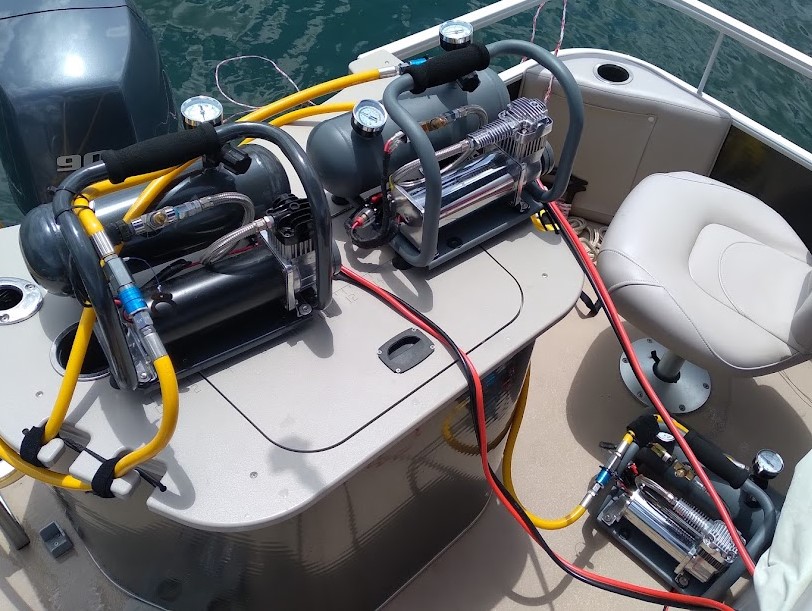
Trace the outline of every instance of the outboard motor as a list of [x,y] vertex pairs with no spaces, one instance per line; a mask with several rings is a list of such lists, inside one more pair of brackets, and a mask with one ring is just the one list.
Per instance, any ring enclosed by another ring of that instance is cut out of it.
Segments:
[[154,38],[149,28],[130,0],[65,0],[56,4],[47,0],[6,0],[0,10],[0,155],[14,202],[22,214],[52,199],[47,189],[57,186],[69,173],[99,160],[101,150],[124,148],[136,142],[178,130],[171,91]]

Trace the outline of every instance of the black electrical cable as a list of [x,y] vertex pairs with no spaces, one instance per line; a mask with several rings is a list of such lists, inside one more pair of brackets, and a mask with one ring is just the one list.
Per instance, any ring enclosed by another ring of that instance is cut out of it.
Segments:
[[382,164],[381,187],[381,196],[379,204],[380,216],[379,227],[375,229],[372,237],[366,238],[360,237],[357,232],[359,230],[350,227],[349,235],[353,244],[359,248],[370,249],[377,248],[390,242],[394,236],[396,227],[395,227],[393,210],[388,188],[389,172],[389,168],[391,157],[391,150],[385,145]]
[[[655,596],[600,582],[571,568],[551,548],[519,502],[504,486],[489,465],[490,474],[502,494],[508,501],[519,516],[533,539],[564,572],[585,584],[616,594],[655,604],[684,608],[699,608],[716,609],[717,607],[709,605],[682,605],[665,596]],[[478,444],[487,432],[481,430],[474,412],[477,401],[473,373],[467,363],[463,352],[445,332],[430,319],[397,296],[379,287],[375,287],[381,294],[343,272],[339,272],[338,277],[359,287],[382,299],[384,294],[393,300],[435,332],[437,338],[442,340],[452,351],[465,376],[469,392],[469,408],[474,424],[474,429]]]

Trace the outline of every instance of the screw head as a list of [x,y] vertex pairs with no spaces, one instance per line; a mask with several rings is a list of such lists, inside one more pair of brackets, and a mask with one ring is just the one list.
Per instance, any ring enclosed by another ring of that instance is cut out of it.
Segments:
[[690,581],[687,575],[684,574],[680,574],[675,577],[675,581],[677,585],[683,588],[687,587],[689,585]]
[[638,391],[637,394],[638,397],[641,398],[643,397],[643,393],[642,391]]
[[683,404],[681,404],[678,406],[680,411],[684,411],[686,410],[686,406]]
[[377,355],[380,355],[378,356],[382,355],[382,351],[381,350],[377,350]]
[[312,307],[308,304],[301,304],[298,309],[300,315],[307,315],[311,313],[312,311]]
[[709,384],[705,383],[703,383],[703,387],[704,389],[708,389],[710,388]]
[[399,368],[396,368],[395,371],[396,373],[400,373],[403,371]]
[[25,287],[26,290],[33,290],[36,288],[35,285],[31,284],[26,284]]
[[7,314],[3,314],[1,315],[0,316],[0,321],[5,322],[9,320],[9,315]]
[[623,356],[621,360],[624,364],[627,363],[628,363],[628,359],[624,356],[624,358]]

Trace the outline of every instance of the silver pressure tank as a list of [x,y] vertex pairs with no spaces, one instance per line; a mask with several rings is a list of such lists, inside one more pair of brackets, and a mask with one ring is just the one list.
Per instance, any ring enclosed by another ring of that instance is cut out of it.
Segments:
[[[375,188],[381,181],[384,143],[400,129],[390,118],[382,132],[371,137],[358,134],[351,125],[351,112],[320,123],[312,131],[307,142],[307,153],[327,191],[336,196],[348,199]],[[478,73],[481,84],[472,92],[465,92],[456,84],[438,86],[418,95],[406,94],[401,97],[400,102],[418,122],[431,119],[448,111],[467,105],[478,105],[485,109],[489,120],[494,120],[499,112],[505,108],[510,100],[506,86],[493,70],[487,69]],[[477,116],[470,115],[428,134],[436,150],[460,140],[480,126]],[[416,158],[411,146],[407,144],[396,148],[392,156],[390,171]]]

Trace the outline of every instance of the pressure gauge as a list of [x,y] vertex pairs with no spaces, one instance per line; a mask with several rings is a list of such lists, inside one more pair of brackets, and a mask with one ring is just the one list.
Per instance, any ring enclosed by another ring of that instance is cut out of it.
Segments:
[[781,456],[775,451],[767,449],[762,449],[756,455],[753,461],[753,474],[757,477],[763,478],[768,480],[776,477],[784,469],[784,462]]
[[182,116],[183,124],[186,129],[194,128],[203,123],[208,123],[215,126],[222,124],[223,118],[223,108],[221,103],[217,100],[211,97],[201,95],[192,97],[186,100],[182,103],[180,108]]
[[675,447],[676,441],[674,436],[669,433],[660,431],[656,436],[656,440],[668,453],[673,453]]
[[466,47],[470,44],[473,38],[474,28],[470,23],[458,20],[451,20],[443,23],[439,26],[439,35],[441,48],[448,51]]
[[378,101],[369,99],[365,99],[358,102],[353,109],[351,116],[351,124],[356,133],[364,137],[371,137],[377,134],[381,133],[388,119],[387,113],[383,105]]

